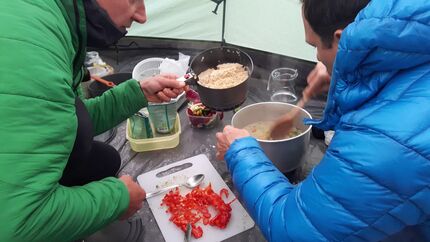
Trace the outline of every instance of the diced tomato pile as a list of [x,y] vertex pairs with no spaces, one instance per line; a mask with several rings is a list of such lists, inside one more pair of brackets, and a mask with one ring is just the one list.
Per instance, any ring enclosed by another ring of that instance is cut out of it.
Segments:
[[[231,208],[230,204],[235,201],[235,199],[227,203],[224,202],[222,198],[223,194],[227,198],[229,196],[227,189],[221,189],[218,195],[214,192],[210,184],[205,188],[197,187],[184,196],[181,195],[178,188],[167,193],[163,199],[161,205],[167,206],[166,212],[171,214],[170,220],[178,227],[185,232],[186,230],[187,223],[190,223],[192,227],[192,235],[196,238],[200,238],[203,234],[203,228],[195,223],[201,222],[205,225],[215,226],[224,229],[227,225],[231,216]],[[208,209],[209,206],[212,206],[216,212],[216,213],[213,217]]]

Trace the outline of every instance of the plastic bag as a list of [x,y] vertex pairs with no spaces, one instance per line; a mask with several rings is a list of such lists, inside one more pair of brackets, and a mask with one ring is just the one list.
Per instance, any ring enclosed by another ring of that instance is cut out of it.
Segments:
[[168,59],[170,58],[165,58],[159,66],[160,74],[164,74],[168,73],[175,74],[179,76],[181,76],[185,75],[189,67],[188,68],[189,59],[190,61],[190,56],[179,53],[179,58],[178,60]]

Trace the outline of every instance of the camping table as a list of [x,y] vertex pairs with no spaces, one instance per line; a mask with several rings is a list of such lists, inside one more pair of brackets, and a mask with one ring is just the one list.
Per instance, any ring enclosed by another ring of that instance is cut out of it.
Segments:
[[[224,161],[215,160],[216,144],[215,133],[222,130],[225,124],[230,124],[233,112],[224,112],[224,119],[211,129],[194,129],[189,124],[185,113],[186,107],[179,110],[182,129],[179,146],[171,149],[138,153],[133,152],[125,138],[125,122],[118,126],[117,136],[109,143],[120,151],[122,159],[122,168],[120,175],[128,174],[135,178],[141,174],[183,159],[200,154],[205,154],[234,193],[238,195],[231,181],[231,177]],[[86,239],[84,241],[164,241],[161,233],[146,201],[139,213],[130,220],[115,222]],[[265,91],[267,83],[267,78],[271,70],[281,66],[275,65],[267,68],[256,65],[254,70],[253,77],[249,82],[249,95],[243,106],[258,102],[269,101],[269,94]],[[288,175],[291,181],[297,182],[303,179],[320,160],[325,152],[326,146],[322,140],[316,139],[311,134],[311,140],[306,159],[301,167]],[[235,236],[225,241],[239,241],[248,242],[265,240],[259,228],[256,226],[251,229]],[[135,57],[128,62],[124,60],[117,66],[114,59],[102,51],[101,55],[107,63],[112,63],[117,72],[131,71],[137,60],[144,59],[141,57]],[[293,61],[292,65],[299,70],[298,94],[304,88],[306,76],[313,64],[303,64]],[[319,100],[311,100],[305,108],[315,117],[320,117],[325,104],[324,97]]]

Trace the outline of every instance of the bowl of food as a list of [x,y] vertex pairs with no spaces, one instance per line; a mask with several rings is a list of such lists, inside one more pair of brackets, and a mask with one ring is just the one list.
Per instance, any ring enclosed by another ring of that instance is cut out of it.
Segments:
[[[232,126],[248,130],[252,136],[256,138],[267,155],[276,167],[283,173],[291,171],[299,167],[305,158],[308,146],[309,147],[311,126],[304,125],[303,120],[305,118],[311,118],[311,115],[304,109],[292,104],[276,102],[262,102],[247,106],[239,110],[232,118]],[[294,125],[290,132],[284,138],[277,140],[270,140],[270,130],[275,120],[284,114],[296,108],[299,109],[300,113],[294,121]]]
[[223,118],[223,113],[212,110],[208,108],[201,103],[196,103],[189,105],[189,106],[186,113],[189,120],[191,126],[197,128],[209,128],[214,126],[217,122]]

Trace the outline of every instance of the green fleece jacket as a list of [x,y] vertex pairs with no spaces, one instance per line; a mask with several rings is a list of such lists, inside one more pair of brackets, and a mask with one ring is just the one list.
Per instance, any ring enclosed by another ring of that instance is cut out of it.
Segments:
[[[66,165],[75,140],[77,129],[77,119],[74,105],[78,87],[82,77],[86,43],[85,14],[83,7],[83,0],[11,0],[2,2],[0,9],[0,208],[0,241],[69,241],[83,237],[96,231],[117,218],[127,209],[129,202],[129,194],[123,183],[115,178],[109,178],[83,186],[69,187],[61,186],[58,182]],[[145,98],[136,80],[129,80],[100,97],[84,101],[92,119],[96,133],[101,133],[113,127],[147,104]]]

